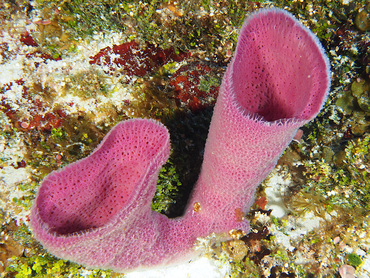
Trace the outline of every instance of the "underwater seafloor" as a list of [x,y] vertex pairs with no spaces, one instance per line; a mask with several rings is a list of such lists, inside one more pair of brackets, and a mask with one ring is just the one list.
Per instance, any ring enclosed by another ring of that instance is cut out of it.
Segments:
[[48,173],[88,155],[117,122],[134,117],[154,118],[165,124],[171,132],[172,155],[161,171],[152,208],[171,217],[180,215],[199,172],[208,126],[222,76],[236,46],[238,31],[246,16],[259,8],[275,6],[288,10],[318,36],[330,60],[332,75],[332,86],[326,105],[317,118],[302,128],[303,135],[299,142],[293,141],[280,159],[276,168],[257,190],[255,203],[247,216],[252,228],[249,234],[234,232],[232,241],[220,242],[213,237],[200,240],[199,247],[204,249],[206,258],[225,271],[222,277],[370,277],[370,146],[370,4],[367,0],[271,1],[157,1],[73,0],[55,1],[15,1],[5,0],[0,3],[0,151],[0,214],[1,226],[0,249],[0,277],[121,277],[125,275],[109,271],[91,270],[48,254],[34,238],[28,227],[28,215],[39,184]]

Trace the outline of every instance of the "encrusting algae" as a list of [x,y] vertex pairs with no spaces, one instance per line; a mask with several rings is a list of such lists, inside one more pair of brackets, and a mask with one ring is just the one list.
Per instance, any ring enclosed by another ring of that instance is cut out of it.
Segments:
[[[220,265],[231,265],[228,277],[344,277],[343,269],[353,269],[357,278],[370,276],[369,201],[370,197],[369,110],[370,67],[369,48],[369,4],[365,1],[205,1],[201,2],[149,1],[44,1],[3,1],[0,5],[0,22],[3,27],[0,38],[1,155],[0,204],[1,233],[0,270],[2,277],[83,277],[124,277],[111,271],[87,270],[80,266],[51,256],[33,239],[28,227],[28,213],[40,182],[51,171],[88,155],[119,120],[135,117],[149,117],[162,121],[171,131],[172,155],[161,172],[152,208],[172,217],[181,215],[193,184],[198,175],[212,109],[224,71],[235,48],[239,29],[246,15],[259,8],[273,6],[284,8],[293,14],[319,37],[330,59],[332,69],[332,88],[327,104],[319,117],[303,128],[303,136],[299,143],[293,142],[281,158],[276,169],[257,191],[256,202],[247,216],[251,223],[252,231],[246,235],[239,231],[233,231],[234,239],[224,242],[211,239],[205,243],[208,257]],[[107,53],[120,45],[131,45],[133,50],[143,54],[146,70],[128,72],[124,65],[104,64],[107,58],[128,59],[121,53]],[[266,188],[277,180],[283,181],[281,198],[285,213],[276,216]],[[158,59],[159,53],[170,50],[172,54],[165,59]],[[92,61],[104,51],[106,58]]]

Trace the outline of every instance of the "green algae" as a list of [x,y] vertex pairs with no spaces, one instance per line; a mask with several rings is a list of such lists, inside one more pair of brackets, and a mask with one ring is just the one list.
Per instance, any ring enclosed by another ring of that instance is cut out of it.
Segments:
[[[54,28],[58,28],[59,37],[69,38],[69,40],[78,40],[82,38],[90,37],[99,32],[124,32],[132,39],[136,38],[158,44],[163,47],[170,45],[183,49],[190,49],[196,47],[201,47],[205,50],[207,55],[213,55],[221,45],[225,45],[231,35],[235,44],[237,37],[237,33],[232,31],[229,26],[230,22],[233,26],[240,27],[245,17],[246,12],[256,7],[256,2],[236,2],[222,1],[218,3],[191,1],[177,5],[167,1],[121,1],[109,0],[91,1],[87,0],[73,1],[63,1],[57,0],[49,1],[37,0],[37,7],[41,12],[43,19],[55,21]],[[45,26],[41,28],[53,30],[53,26]],[[198,15],[201,10],[208,11],[201,16]],[[45,37],[55,36],[55,34],[49,33]],[[211,17],[209,14],[211,9],[213,13]],[[55,43],[54,48],[59,47]]]
[[358,105],[361,110],[367,113],[370,113],[370,81],[368,80],[363,79],[359,79],[352,83],[351,88],[352,95],[356,98],[357,102]]
[[362,31],[369,31],[370,29],[370,4],[365,5],[357,11],[357,14],[354,22],[357,28]]
[[22,12],[28,13],[32,10],[31,6],[28,0],[13,1],[9,0],[5,0],[0,2],[0,23],[3,29],[4,28],[8,27],[8,22],[10,21],[20,13],[24,13]]
[[108,79],[105,75],[101,74],[98,70],[92,69],[88,69],[90,70],[81,71],[75,74],[67,76],[65,78],[67,82],[63,89],[64,91],[62,96],[68,93],[79,97],[83,100],[93,99],[97,99],[101,96],[107,97],[112,93],[107,83]]
[[208,92],[210,91],[212,87],[219,87],[221,84],[221,80],[217,78],[216,77],[209,74],[202,77],[202,80],[201,78],[198,88],[199,86],[199,90],[203,91]]
[[347,257],[348,261],[349,264],[355,267],[358,267],[362,262],[361,257],[354,253],[349,253]]
[[12,258],[12,262],[6,269],[8,273],[13,273],[15,278],[47,277],[71,277],[72,274],[74,278],[75,277],[120,277],[116,275],[111,275],[110,271],[95,270],[87,271],[82,268],[79,265],[71,263],[67,261],[57,259],[47,253],[46,254],[30,257],[26,257]]
[[[354,210],[361,209],[365,212],[370,210],[369,203],[370,191],[368,186],[370,179],[369,173],[365,169],[367,168],[366,163],[370,155],[367,145],[369,142],[369,135],[363,139],[359,139],[355,141],[351,141],[345,150],[346,155],[340,168],[322,161],[318,161],[313,164],[310,163],[306,164],[307,170],[305,174],[308,175],[309,179],[305,186],[304,190],[315,194],[320,199],[316,201],[317,205],[324,204],[330,208],[334,206],[341,206],[341,207]],[[326,193],[332,192],[329,197]],[[314,199],[311,205],[315,203]],[[323,203],[323,195],[325,200]]]
[[177,107],[173,91],[166,90],[163,81],[161,77],[154,77],[150,82],[142,80],[139,81],[134,84],[131,96],[132,99],[126,108],[128,116],[133,117],[145,118],[164,119],[170,117],[175,111]]
[[170,214],[171,208],[174,204],[174,200],[179,197],[178,194],[179,188],[182,184],[176,171],[176,169],[171,161],[168,161],[162,168],[160,171],[157,183],[157,188],[152,203],[152,208],[153,210],[166,215]]
[[62,1],[58,0],[50,1],[36,0],[37,8],[41,10],[44,19],[49,19],[58,18],[58,19],[65,30],[70,33],[76,38],[86,37],[88,35],[92,35],[100,31],[109,30],[121,31],[125,28],[120,11],[123,9],[124,5],[120,5],[120,1],[79,1],[81,0],[73,1]]
[[370,114],[370,101],[369,103],[370,95],[370,82],[366,79],[358,78],[352,82],[350,90],[346,91],[341,97],[337,99],[336,104],[339,107],[347,114],[356,113],[361,113],[365,115]]

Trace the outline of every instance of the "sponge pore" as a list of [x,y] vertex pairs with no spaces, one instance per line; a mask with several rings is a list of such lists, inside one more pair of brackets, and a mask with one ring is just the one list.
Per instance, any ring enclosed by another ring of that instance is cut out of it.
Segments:
[[59,234],[69,234],[103,226],[124,206],[134,197],[133,192],[140,186],[148,168],[148,164],[156,160],[156,155],[167,145],[168,135],[167,131],[163,126],[153,125],[153,121],[137,120],[124,121],[117,125],[100,145],[95,152],[88,157],[63,169],[63,171],[54,172],[44,180],[38,194],[37,205],[41,219],[48,225],[50,230]]

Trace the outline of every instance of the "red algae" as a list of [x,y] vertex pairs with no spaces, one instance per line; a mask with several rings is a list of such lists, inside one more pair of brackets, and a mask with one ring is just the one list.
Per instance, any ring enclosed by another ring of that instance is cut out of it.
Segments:
[[[37,57],[42,58],[44,62],[48,60],[53,60],[58,61],[56,60],[61,60],[61,57],[56,57],[55,59],[52,55],[45,53],[44,53],[38,50],[35,51],[30,53],[25,54],[27,58]],[[38,44],[28,32],[25,32],[20,35],[20,39],[19,39],[24,45],[29,46],[36,47],[40,46]],[[38,62],[37,64],[35,61],[35,66],[38,67],[40,63]]]
[[26,32],[20,35],[20,41],[24,44],[28,46],[30,46],[37,47],[38,45],[37,43],[28,32]]
[[96,64],[102,66],[108,66],[110,71],[113,71],[116,66],[123,69],[128,76],[132,76],[134,75],[142,77],[148,73],[150,73],[169,62],[179,62],[189,57],[191,53],[182,51],[177,51],[173,46],[167,49],[163,49],[152,44],[147,43],[145,47],[141,49],[137,42],[133,41],[117,45],[113,45],[113,47],[107,47],[100,50],[95,56],[91,57],[90,64]]
[[205,76],[214,72],[210,67],[204,64],[199,63],[194,65],[187,65],[183,66],[173,75],[171,79],[170,84],[174,89],[177,100],[182,104],[189,108],[190,110],[195,111],[202,109],[214,104],[218,94],[219,87],[211,84],[207,90],[201,86],[201,81]]
[[[28,87],[24,86],[24,81],[20,79],[4,85],[0,90],[0,99],[3,101],[4,99],[1,95],[10,89],[15,84],[22,86],[22,98],[26,99],[30,103],[32,103],[32,109],[26,119],[24,119],[24,115],[15,111],[10,105],[2,102],[0,108],[15,125],[16,126],[24,130],[38,129],[44,131],[50,131],[54,128],[60,128],[66,116],[65,112],[61,109],[54,109],[50,111],[46,110],[48,105],[39,99],[33,97]],[[22,104],[18,101],[20,106]]]
[[[37,57],[42,58],[45,63],[48,60],[52,60],[57,61],[63,59],[60,56],[55,58],[49,54],[41,52],[42,51],[34,51],[36,52],[29,53],[25,56],[28,58]],[[35,67],[37,68],[40,64],[40,62],[35,62]]]

